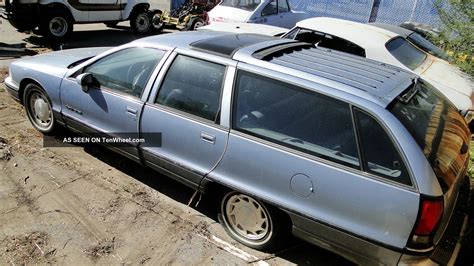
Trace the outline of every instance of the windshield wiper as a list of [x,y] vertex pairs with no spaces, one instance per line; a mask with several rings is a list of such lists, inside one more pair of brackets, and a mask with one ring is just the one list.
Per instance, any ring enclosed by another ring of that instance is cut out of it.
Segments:
[[412,80],[412,86],[407,92],[402,95],[398,97],[401,102],[406,104],[418,93],[419,89],[417,85],[419,77],[414,77]]

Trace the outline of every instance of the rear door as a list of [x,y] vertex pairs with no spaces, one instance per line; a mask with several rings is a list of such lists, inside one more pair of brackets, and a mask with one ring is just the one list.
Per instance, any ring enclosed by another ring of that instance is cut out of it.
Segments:
[[220,118],[222,90],[227,68],[225,63],[200,59],[196,57],[180,54],[176,55],[162,80],[156,87],[152,96],[145,106],[142,117],[141,130],[144,134],[156,132],[162,133],[162,143],[152,143],[143,148],[143,155],[147,164],[159,170],[164,170],[180,181],[191,186],[197,187],[204,175],[210,172],[219,161],[226,147],[228,135],[228,129],[219,125]]
[[[282,78],[282,73],[261,72],[272,77],[256,74],[259,70],[249,66],[248,71],[238,70],[234,91],[231,129],[226,153],[216,169],[209,174],[209,178],[216,180],[236,189],[259,197],[264,200],[310,219],[350,233],[357,236],[398,248],[404,248],[417,216],[419,197],[413,187],[403,161],[398,155],[398,150],[382,128],[377,123],[372,124],[374,132],[383,132],[383,138],[379,139],[372,135],[372,142],[368,144],[373,149],[360,148],[354,123],[355,119],[350,104],[315,92],[311,92],[289,83],[277,81]],[[314,227],[304,225],[303,220],[295,219],[294,226],[329,241],[338,236],[325,235]],[[360,153],[367,150],[367,161],[360,159]],[[298,84],[301,80],[291,81]]]

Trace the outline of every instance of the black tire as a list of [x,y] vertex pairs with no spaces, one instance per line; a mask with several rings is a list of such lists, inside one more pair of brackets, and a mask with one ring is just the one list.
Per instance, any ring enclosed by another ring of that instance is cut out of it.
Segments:
[[26,22],[19,20],[18,20],[13,19],[9,20],[10,24],[20,32],[29,31],[30,31],[36,28],[37,26],[35,23],[31,22]]
[[33,126],[37,130],[44,134],[48,135],[53,133],[57,127],[57,124],[54,117],[52,106],[51,102],[45,91],[38,85],[33,83],[29,83],[25,88],[23,95],[23,101],[25,108],[27,116]]
[[41,19],[39,28],[43,36],[50,39],[54,41],[60,41],[66,39],[70,36],[73,31],[73,20],[69,14],[65,12],[49,12]]
[[205,26],[205,24],[204,20],[200,18],[196,18],[193,22],[189,30],[194,31],[198,29],[200,27]]
[[112,28],[116,27],[118,23],[117,21],[114,21],[110,22],[106,22],[104,23],[107,27]]
[[130,16],[130,25],[133,32],[134,33],[139,35],[143,35],[149,33],[152,27],[152,22],[148,10],[143,8],[138,8],[134,10],[133,10]]
[[[224,228],[232,238],[245,245],[253,248],[259,250],[272,252],[277,251],[284,247],[288,243],[287,241],[291,236],[291,222],[286,214],[274,207],[245,194],[235,191],[226,193],[221,199],[220,211],[218,218]],[[244,214],[236,214],[240,212]]]

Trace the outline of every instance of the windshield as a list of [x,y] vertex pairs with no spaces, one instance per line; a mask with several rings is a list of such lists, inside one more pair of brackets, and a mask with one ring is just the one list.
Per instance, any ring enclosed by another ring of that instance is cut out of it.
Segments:
[[463,118],[457,111],[454,106],[430,85],[420,80],[417,84],[410,89],[402,96],[397,98],[389,109],[409,131],[419,145],[434,171],[444,192],[446,192],[465,169],[468,158],[469,152],[468,153],[470,135],[469,130]]
[[242,9],[248,11],[254,11],[261,2],[260,0],[223,0],[220,4],[221,6],[225,6],[237,8]]
[[406,38],[421,49],[430,54],[442,59],[446,60],[448,59],[448,55],[441,49],[417,33],[415,32],[411,34]]
[[404,65],[413,71],[415,69],[426,59],[427,55],[422,51],[417,48],[405,39],[401,37],[397,37],[387,42],[385,46],[392,55]]

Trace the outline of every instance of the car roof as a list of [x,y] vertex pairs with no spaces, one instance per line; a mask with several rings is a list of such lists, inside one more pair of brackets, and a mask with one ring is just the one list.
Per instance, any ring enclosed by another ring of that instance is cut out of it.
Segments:
[[400,68],[376,61],[338,51],[315,47],[310,44],[288,39],[275,38],[270,36],[251,34],[237,34],[221,32],[199,32],[195,31],[160,35],[141,39],[134,42],[166,46],[199,51],[233,59],[233,60],[277,71],[294,77],[301,78],[361,97],[385,107],[396,97],[411,84],[415,75]]
[[369,25],[371,25],[387,30],[395,33],[405,38],[412,34],[413,32],[412,30],[406,29],[396,25],[389,24],[377,22],[369,23]]
[[325,17],[317,17],[300,21],[295,25],[298,27],[314,30],[336,36],[347,40],[364,48],[374,46],[374,44],[384,44],[391,39],[399,36],[398,34],[369,24],[360,23],[347,20]]

